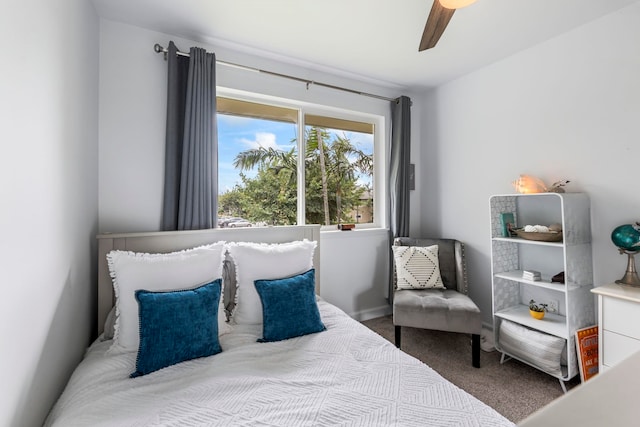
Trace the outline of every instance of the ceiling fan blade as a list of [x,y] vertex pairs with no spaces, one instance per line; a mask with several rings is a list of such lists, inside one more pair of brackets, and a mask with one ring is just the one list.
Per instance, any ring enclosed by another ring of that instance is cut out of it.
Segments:
[[441,5],[439,0],[434,0],[432,7],[425,26],[419,47],[419,51],[423,51],[434,47],[437,43],[443,33],[455,11],[455,9],[449,9],[445,8]]

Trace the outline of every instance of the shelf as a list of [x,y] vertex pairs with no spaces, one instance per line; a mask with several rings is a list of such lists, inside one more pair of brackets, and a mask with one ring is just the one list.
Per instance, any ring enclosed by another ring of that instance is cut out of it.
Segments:
[[511,321],[564,339],[568,339],[566,317],[550,313],[546,313],[544,318],[541,320],[533,319],[529,313],[529,309],[527,305],[519,305],[494,313],[497,317]]
[[561,248],[564,246],[563,242],[553,242],[537,241],[514,237],[493,237],[492,240],[497,241],[508,242],[513,243],[533,245],[548,246]]
[[[562,368],[562,377],[552,374],[564,381],[579,374],[574,333],[579,328],[595,324],[593,295],[590,291],[593,283],[590,207],[589,197],[583,193],[537,193],[496,195],[490,197],[490,231],[492,296],[494,340],[497,349],[501,349],[499,331],[502,320],[507,320],[539,332],[565,340],[567,348],[566,366]],[[504,237],[503,213],[513,213],[516,224],[560,224],[563,230],[562,241],[550,242],[525,239],[521,237]],[[542,320],[535,320],[529,313],[527,301],[534,298],[541,301],[557,301],[559,305],[558,311],[547,312]],[[521,272],[528,269],[542,272],[542,280],[538,281],[524,279]],[[551,282],[551,278],[559,271],[564,271],[566,283]]]
[[545,280],[535,281],[524,279],[522,277],[522,270],[514,270],[495,274],[495,277],[526,284],[542,288],[549,289],[556,291],[562,292],[566,292],[567,288],[566,288],[565,284],[552,282],[549,280]]

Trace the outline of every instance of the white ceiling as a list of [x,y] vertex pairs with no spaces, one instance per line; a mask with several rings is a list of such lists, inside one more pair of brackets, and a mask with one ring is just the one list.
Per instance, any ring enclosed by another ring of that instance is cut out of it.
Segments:
[[384,85],[418,89],[436,86],[540,43],[639,0],[479,0],[470,6],[456,11],[443,36],[434,49],[418,53],[418,45],[433,0],[92,0],[100,16],[168,34],[296,64],[363,78]]

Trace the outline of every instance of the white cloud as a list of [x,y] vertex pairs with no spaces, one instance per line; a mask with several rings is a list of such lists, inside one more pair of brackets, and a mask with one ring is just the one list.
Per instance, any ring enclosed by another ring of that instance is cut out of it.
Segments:
[[284,149],[276,143],[276,136],[274,133],[262,132],[256,132],[254,141],[246,138],[240,139],[240,142],[245,145],[251,149],[256,149],[261,147],[266,148],[272,148],[278,150]]

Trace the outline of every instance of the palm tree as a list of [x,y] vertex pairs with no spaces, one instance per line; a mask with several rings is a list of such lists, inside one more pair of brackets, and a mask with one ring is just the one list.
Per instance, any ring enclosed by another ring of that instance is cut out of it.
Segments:
[[355,175],[356,171],[369,175],[373,174],[373,157],[354,147],[350,140],[343,136],[337,136],[335,140],[331,143],[330,152],[331,159],[330,163],[331,167],[329,172],[334,174],[340,178],[336,185],[336,193],[337,217],[339,222],[342,216],[341,208],[342,188],[342,182],[347,182],[355,180]]
[[[339,222],[342,216],[341,205],[343,182],[354,182],[356,172],[371,175],[373,170],[373,156],[367,154],[353,146],[348,138],[339,136],[330,143],[326,142],[330,135],[327,129],[312,127],[305,132],[306,141],[305,158],[306,170],[310,176],[314,164],[319,166],[319,171],[323,204],[324,223],[328,226],[331,222],[329,204],[329,180],[335,185],[336,193],[336,217]],[[241,152],[236,156],[233,166],[243,171],[252,169],[257,166],[273,170],[276,174],[289,173],[288,185],[294,185],[297,178],[297,157],[294,149],[286,151],[260,147]],[[352,185],[348,188],[353,191]]]
[[239,168],[241,171],[250,170],[257,166],[262,165],[274,169],[277,174],[284,170],[290,173],[290,180],[293,179],[294,185],[297,172],[297,160],[294,147],[288,151],[278,150],[271,148],[265,148],[261,146],[260,147],[243,151],[237,154],[233,164],[235,168]]
[[307,140],[307,159],[313,151],[317,149],[320,168],[321,179],[323,200],[323,208],[325,221],[325,225],[330,225],[329,198],[327,181],[326,160],[324,152],[325,145],[324,142],[324,136],[328,136],[328,132],[320,128],[312,128],[307,134],[306,142]]

